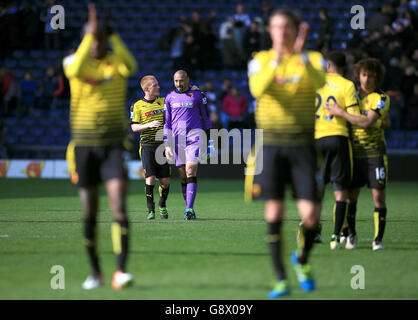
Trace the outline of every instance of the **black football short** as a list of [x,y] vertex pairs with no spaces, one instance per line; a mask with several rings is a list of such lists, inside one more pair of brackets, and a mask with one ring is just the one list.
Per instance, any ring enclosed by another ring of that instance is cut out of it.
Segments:
[[[283,200],[285,195],[285,187],[288,183],[292,186],[293,196],[297,199],[302,199],[314,201],[320,201],[318,182],[318,172],[316,151],[314,147],[303,147],[263,146],[262,153],[259,151],[256,156],[256,172],[262,172],[259,174],[254,174],[253,181],[252,194],[253,198],[261,198],[267,200]],[[262,168],[259,167],[262,163]]]
[[349,188],[352,180],[352,155],[350,143],[347,137],[341,136],[328,136],[316,140],[317,149],[320,154],[321,161],[320,166],[320,171],[322,176],[323,184],[332,183],[334,190],[344,190]]
[[142,168],[144,169],[145,177],[155,176],[160,179],[161,178],[167,178],[171,176],[171,170],[169,165],[166,161],[163,165],[158,163],[156,157],[156,150],[159,146],[145,146],[141,145],[140,150],[140,156],[142,163]]
[[125,152],[128,152],[120,145],[114,145],[112,146],[75,146],[74,151],[75,168],[77,179],[73,182],[80,187],[89,187],[98,185],[100,182],[109,180],[115,178],[126,180],[128,179],[127,169],[125,162]]
[[353,175],[353,180],[351,186],[352,189],[360,188],[366,185],[370,188],[382,190],[385,189],[388,179],[388,164],[387,155],[377,157],[369,158],[354,158]]

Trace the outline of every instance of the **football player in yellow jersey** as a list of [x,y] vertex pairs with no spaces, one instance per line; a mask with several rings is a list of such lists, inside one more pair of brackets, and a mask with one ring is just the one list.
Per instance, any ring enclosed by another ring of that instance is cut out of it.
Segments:
[[346,61],[344,53],[340,52],[330,52],[327,57],[327,68],[326,85],[317,91],[316,108],[315,137],[317,147],[322,157],[321,174],[324,188],[330,181],[333,185],[335,201],[334,209],[334,229],[330,244],[330,248],[333,250],[340,247],[339,237],[344,221],[348,204],[348,190],[350,186],[352,175],[352,155],[349,137],[349,131],[348,122],[344,118],[331,115],[326,109],[326,103],[336,103],[348,113],[360,116],[358,102],[354,83],[342,76],[346,67]]
[[257,100],[256,122],[258,128],[263,129],[263,138],[264,144],[261,150],[256,150],[255,161],[256,172],[262,173],[253,176],[246,174],[246,191],[252,188],[252,196],[265,198],[265,217],[268,227],[267,243],[269,243],[270,253],[277,279],[276,285],[268,295],[269,299],[286,295],[290,292],[283,261],[283,240],[281,230],[285,210],[284,193],[286,184],[291,181],[296,196],[298,209],[304,223],[301,227],[298,248],[291,256],[291,262],[296,272],[299,284],[304,291],[313,291],[315,285],[308,260],[308,256],[313,244],[319,217],[316,204],[320,200],[316,177],[317,169],[314,139],[315,91],[325,84],[325,65],[321,54],[317,52],[302,52],[309,26],[290,10],[277,10],[270,16],[269,31],[272,41],[272,50],[258,52],[248,66],[249,84],[251,93]]
[[388,119],[388,113],[390,102],[389,96],[381,90],[377,89],[384,77],[384,70],[380,62],[376,59],[368,58],[359,61],[354,68],[354,75],[360,81],[359,100],[360,111],[362,116],[351,115],[341,108],[336,104],[332,105],[328,104],[326,109],[333,115],[340,116],[344,118],[354,125],[352,128],[352,137],[354,161],[354,174],[349,196],[350,200],[348,211],[347,219],[350,235],[347,241],[351,242],[353,247],[355,247],[357,239],[355,228],[355,217],[357,205],[357,200],[360,192],[360,188],[366,184],[372,191],[373,199],[375,208],[374,213],[375,233],[372,245],[373,250],[379,250],[383,249],[382,241],[386,223],[386,212],[387,214],[385,191],[388,175],[388,166],[386,150],[386,145],[383,128],[388,126],[384,119]]
[[145,174],[145,190],[148,212],[147,220],[155,219],[154,189],[157,177],[159,179],[160,189],[159,213],[162,219],[168,219],[168,212],[166,206],[166,201],[169,193],[170,181],[170,168],[168,163],[159,164],[156,159],[156,150],[163,142],[163,134],[159,137],[156,136],[158,130],[163,129],[164,119],[164,98],[160,97],[160,87],[156,78],[150,74],[142,78],[140,82],[141,87],[145,94],[144,98],[136,102],[131,108],[131,127],[134,132],[141,132],[140,143],[140,155]]
[[[83,283],[82,287],[87,290],[103,285],[103,278],[99,262],[97,247],[96,219],[99,202],[99,182],[104,181],[114,219],[111,230],[113,247],[117,260],[117,270],[113,275],[112,288],[118,290],[131,284],[133,280],[133,276],[125,270],[128,254],[128,219],[126,209],[127,183],[127,172],[124,162],[124,152],[123,143],[127,133],[127,127],[125,109],[127,78],[137,71],[137,63],[118,35],[111,33],[106,25],[98,21],[96,9],[93,3],[88,6],[88,22],[85,26],[83,40],[74,54],[65,58],[63,62],[65,74],[69,80],[71,91],[71,114],[70,119],[72,140],[67,150],[67,156],[72,182],[77,184],[84,214],[84,241],[89,259],[93,272]],[[113,48],[112,52],[108,54],[106,46],[109,42]]]

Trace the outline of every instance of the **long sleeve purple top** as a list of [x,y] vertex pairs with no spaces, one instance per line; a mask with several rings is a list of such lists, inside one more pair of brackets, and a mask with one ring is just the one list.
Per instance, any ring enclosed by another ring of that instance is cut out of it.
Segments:
[[165,115],[164,136],[164,140],[167,141],[167,136],[171,130],[173,136],[186,135],[193,129],[201,129],[206,130],[211,129],[211,123],[206,110],[206,97],[199,91],[191,90],[181,93],[177,90],[168,93],[165,99]]

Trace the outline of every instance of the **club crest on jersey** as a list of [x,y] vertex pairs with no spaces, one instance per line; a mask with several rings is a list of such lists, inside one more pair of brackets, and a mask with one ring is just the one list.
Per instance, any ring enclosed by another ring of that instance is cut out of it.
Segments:
[[186,94],[191,98],[193,98],[193,93],[189,92],[189,93]]
[[386,103],[382,98],[377,104],[377,108],[378,110],[382,110],[386,105]]

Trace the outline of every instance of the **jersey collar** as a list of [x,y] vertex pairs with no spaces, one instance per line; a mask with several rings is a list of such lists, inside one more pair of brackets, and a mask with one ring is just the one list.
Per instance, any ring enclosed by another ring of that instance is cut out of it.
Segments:
[[141,99],[146,102],[151,104],[156,101],[157,98],[156,98],[152,100],[148,100],[144,97]]

